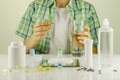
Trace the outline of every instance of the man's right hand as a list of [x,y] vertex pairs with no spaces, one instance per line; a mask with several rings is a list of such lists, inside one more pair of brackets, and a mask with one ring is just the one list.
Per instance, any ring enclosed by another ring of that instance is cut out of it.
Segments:
[[38,40],[40,40],[45,37],[50,30],[51,24],[50,22],[38,22],[40,23],[36,23],[34,27],[34,31],[32,36]]
[[29,53],[29,50],[32,48],[34,48],[38,45],[39,41],[40,40],[45,37],[50,30],[51,24],[50,22],[38,22],[40,23],[36,23],[34,27],[33,34],[31,37],[32,38],[26,39],[24,39],[24,43],[26,47],[26,53]]

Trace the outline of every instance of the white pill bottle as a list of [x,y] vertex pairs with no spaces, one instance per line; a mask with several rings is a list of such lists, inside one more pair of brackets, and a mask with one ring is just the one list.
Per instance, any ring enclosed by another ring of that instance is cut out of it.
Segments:
[[15,69],[17,67],[25,68],[26,66],[26,48],[23,43],[24,42],[11,42],[9,46],[8,47],[8,68],[11,69]]

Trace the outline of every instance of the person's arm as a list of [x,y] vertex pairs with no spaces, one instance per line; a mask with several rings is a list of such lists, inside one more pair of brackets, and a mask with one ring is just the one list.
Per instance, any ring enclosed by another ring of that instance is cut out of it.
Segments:
[[24,39],[24,44],[26,47],[26,53],[29,53],[29,51],[31,48],[35,48],[38,44],[40,40],[44,38],[50,30],[51,24],[50,22],[42,22],[35,24],[33,34],[29,39]]
[[[84,26],[84,31],[83,32],[79,32],[78,35],[77,39],[76,40],[74,35],[73,37],[76,41],[76,46],[77,46],[82,49],[84,49],[84,39],[87,39],[91,38],[90,35],[89,29],[90,30],[88,26]],[[96,54],[97,52],[97,46],[95,45],[93,45],[93,54]]]
[[93,53],[96,54],[98,53],[97,48],[98,41],[98,37],[97,32],[98,34],[98,30],[100,27],[100,23],[99,19],[97,15],[97,13],[93,5],[89,4],[90,5],[89,8],[89,14],[88,12],[89,15],[87,19],[87,25],[88,25],[90,29],[90,33],[91,37],[93,40]]
[[34,36],[33,36],[29,39],[24,39],[24,42],[23,40],[25,47],[26,45],[26,53],[28,54],[30,49],[33,48],[35,48],[39,42],[39,40],[36,40]]

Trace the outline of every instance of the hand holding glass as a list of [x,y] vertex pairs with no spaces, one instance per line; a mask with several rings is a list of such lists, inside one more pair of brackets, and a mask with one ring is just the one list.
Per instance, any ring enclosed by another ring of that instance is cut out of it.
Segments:
[[[80,32],[76,32],[75,28],[73,26],[72,33],[72,55],[75,56],[81,56],[80,53],[82,54],[84,49],[84,39],[89,39],[90,38],[89,27],[87,26],[83,26],[84,30]],[[82,51],[76,50],[77,47],[82,49]]]

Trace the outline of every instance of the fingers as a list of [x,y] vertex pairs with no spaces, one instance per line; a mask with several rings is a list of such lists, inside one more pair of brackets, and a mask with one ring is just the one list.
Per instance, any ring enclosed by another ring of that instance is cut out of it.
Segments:
[[80,32],[77,38],[80,44],[84,44],[84,39],[89,39],[90,37],[90,33],[88,32]]
[[77,38],[80,44],[84,44],[84,37],[79,37]]
[[40,40],[41,39],[45,37],[50,30],[51,24],[50,22],[39,22],[41,23],[36,23],[34,27],[33,36],[37,38],[36,39]]
[[85,38],[90,38],[90,33],[88,32],[83,32],[83,35],[81,35]]
[[50,27],[45,26],[43,27],[35,27],[34,30],[35,32],[39,32],[46,31],[50,29]]
[[37,40],[41,40],[42,39],[47,35],[50,30],[45,30],[47,31],[35,32],[34,31],[33,35]]
[[51,26],[51,22],[39,22],[35,24],[35,28],[36,27],[48,26],[50,27]]
[[90,30],[91,29],[87,26],[84,26],[84,30],[85,32],[89,32]]
[[76,33],[76,32],[73,26],[72,28],[72,33]]
[[42,36],[46,35],[49,31],[50,30],[46,31],[38,32],[37,31],[36,36]]
[[88,32],[80,32],[76,34],[80,37],[86,37],[90,38],[90,33]]

